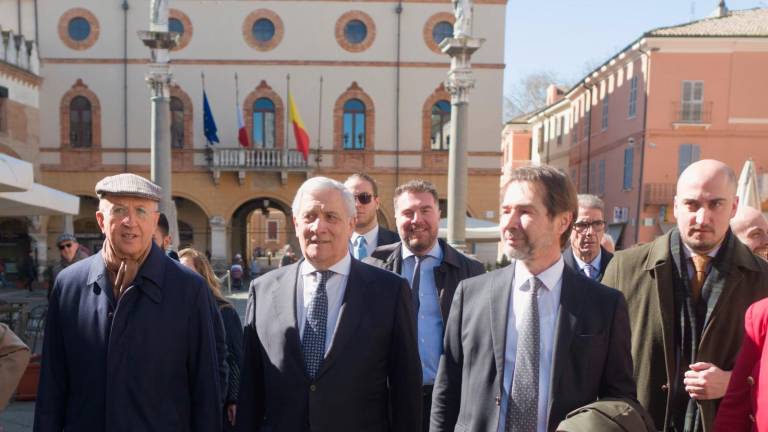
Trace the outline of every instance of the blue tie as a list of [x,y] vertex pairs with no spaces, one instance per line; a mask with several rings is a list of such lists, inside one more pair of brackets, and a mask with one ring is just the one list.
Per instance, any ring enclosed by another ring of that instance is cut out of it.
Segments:
[[316,272],[319,278],[318,287],[313,297],[308,306],[302,341],[302,347],[305,365],[305,369],[310,378],[314,379],[321,366],[325,353],[325,345],[327,321],[328,309],[328,298],[326,288],[326,284],[328,280],[334,272],[329,270]]
[[358,260],[362,260],[368,256],[367,251],[365,238],[362,236],[358,236],[355,242],[356,243],[355,248],[355,255]]
[[585,273],[589,278],[594,280],[597,274],[596,269],[590,264],[586,264],[584,267],[584,271]]

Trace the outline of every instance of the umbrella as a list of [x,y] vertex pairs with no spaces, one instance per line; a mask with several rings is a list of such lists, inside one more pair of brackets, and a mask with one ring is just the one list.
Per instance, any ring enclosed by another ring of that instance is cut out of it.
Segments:
[[757,184],[757,175],[755,169],[754,163],[750,158],[745,162],[738,181],[737,195],[739,198],[739,206],[749,206],[761,211],[762,203]]

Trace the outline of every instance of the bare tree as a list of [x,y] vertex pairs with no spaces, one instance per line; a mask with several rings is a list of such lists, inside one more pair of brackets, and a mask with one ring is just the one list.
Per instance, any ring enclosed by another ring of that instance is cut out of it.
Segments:
[[546,105],[546,92],[549,85],[554,84],[560,86],[565,86],[566,84],[555,72],[547,70],[542,70],[528,74],[522,77],[512,85],[510,93],[504,96],[504,105],[505,119],[507,120],[522,114],[532,112],[538,110]]

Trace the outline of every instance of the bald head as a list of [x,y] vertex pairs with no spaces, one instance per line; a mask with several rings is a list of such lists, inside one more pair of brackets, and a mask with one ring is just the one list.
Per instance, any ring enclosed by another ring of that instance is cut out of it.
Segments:
[[692,164],[682,172],[678,181],[674,205],[674,214],[676,218],[682,241],[691,249],[698,254],[705,254],[718,247],[723,240],[728,230],[730,219],[734,216],[738,203],[736,195],[736,178],[733,170],[723,163],[715,160],[702,160]]
[[746,206],[738,207],[735,217],[731,221],[731,229],[741,242],[748,246],[753,253],[768,260],[768,222],[762,212],[754,208]]

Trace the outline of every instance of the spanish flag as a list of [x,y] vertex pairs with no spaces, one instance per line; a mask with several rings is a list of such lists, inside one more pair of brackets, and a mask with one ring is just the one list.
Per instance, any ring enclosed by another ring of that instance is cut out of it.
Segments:
[[296,148],[302,153],[305,161],[308,159],[309,147],[309,137],[298,111],[292,95],[289,90],[288,95],[290,121],[293,127]]

